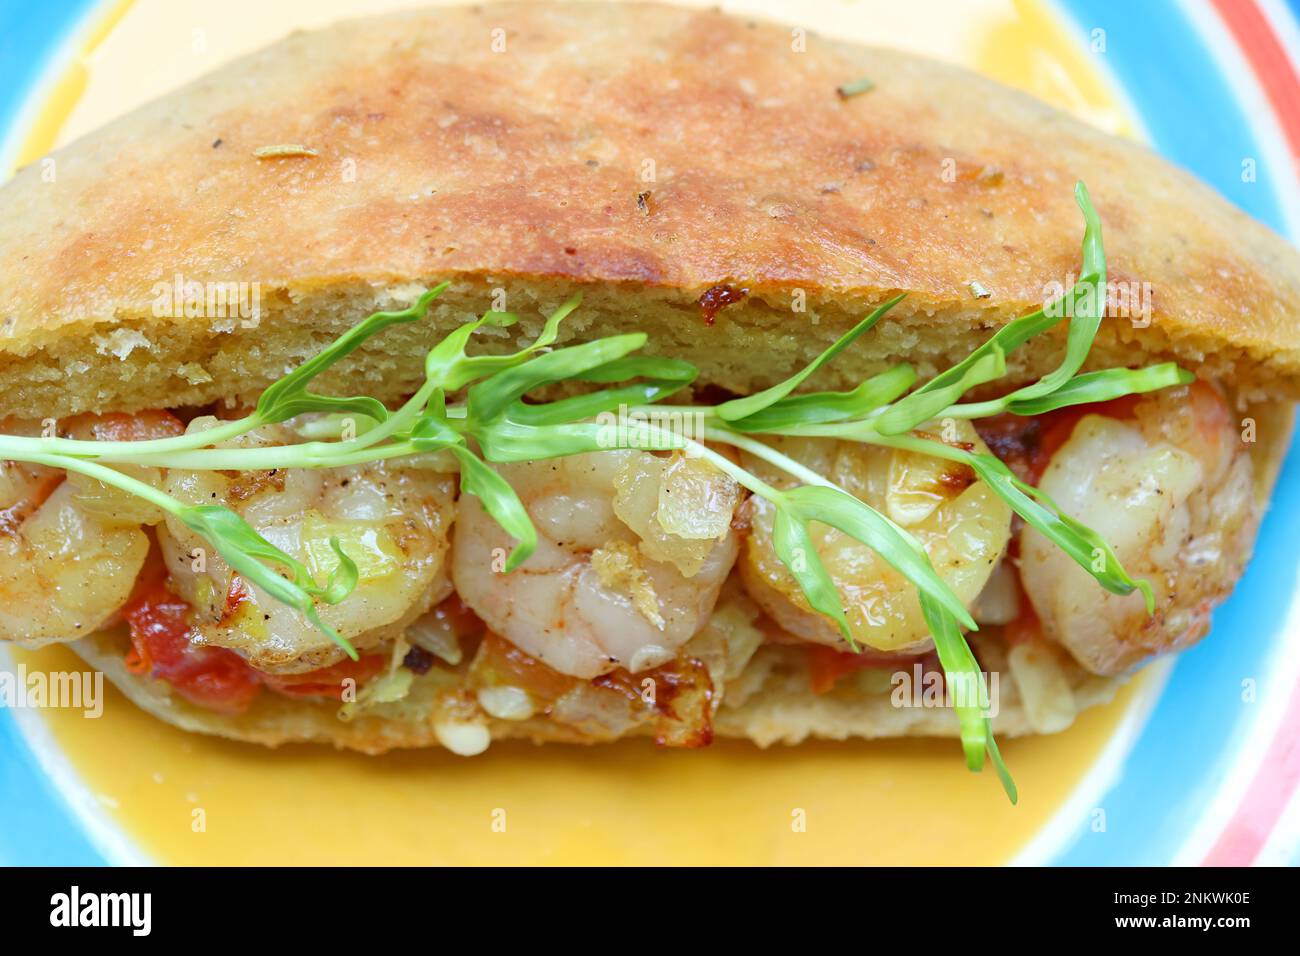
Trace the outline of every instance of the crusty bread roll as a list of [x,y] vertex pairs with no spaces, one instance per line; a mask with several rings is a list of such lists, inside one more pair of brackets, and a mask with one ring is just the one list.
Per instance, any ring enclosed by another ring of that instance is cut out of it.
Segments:
[[[825,369],[816,384],[841,388],[905,356],[923,376],[964,357],[995,326],[1043,304],[1045,285],[1077,274],[1080,221],[1070,190],[1085,180],[1104,223],[1111,280],[1151,284],[1150,326],[1106,321],[1090,360],[1099,366],[1170,357],[1253,398],[1300,395],[1300,346],[1294,333],[1300,259],[1287,243],[1145,148],[1104,134],[1030,98],[963,70],[904,53],[851,46],[813,35],[794,53],[790,28],[664,6],[547,3],[418,10],[299,34],[235,62],[55,153],[55,181],[30,166],[0,191],[0,413],[31,417],[87,411],[250,400],[293,365],[375,309],[406,303],[434,281],[454,280],[427,323],[393,330],[359,354],[344,373],[381,400],[408,394],[419,382],[422,353],[452,326],[481,311],[491,289],[506,289],[511,310],[536,317],[580,287],[587,298],[564,334],[591,338],[633,328],[651,335],[649,350],[695,361],[704,380],[743,394],[789,374],[894,291],[910,294],[870,336]],[[257,328],[212,318],[154,317],[155,287],[180,274],[185,281],[260,283],[261,315]],[[1062,335],[1036,339],[1010,357],[1012,376],[1025,379],[1055,364]],[[748,293],[707,322],[698,300],[718,284]],[[257,158],[255,150],[285,143],[310,147],[315,157]],[[845,100],[836,87],[867,76],[875,87]],[[504,30],[506,52],[493,52],[496,29]],[[516,341],[537,330],[521,322]]]
[[[803,51],[783,26],[655,5],[507,4],[406,12],[294,35],[170,94],[53,154],[55,181],[28,167],[0,190],[0,415],[26,418],[254,401],[261,390],[370,312],[404,306],[438,281],[452,281],[424,321],[387,330],[321,380],[328,386],[396,401],[419,386],[425,351],[452,328],[482,312],[497,289],[523,321],[488,341],[512,351],[537,335],[540,318],[578,289],[584,304],[563,326],[561,342],[644,330],[650,353],[686,358],[701,369],[700,383],[745,395],[790,375],[892,294],[909,293],[878,327],[811,379],[809,387],[845,388],[904,359],[925,378],[963,358],[1002,324],[1037,307],[1077,272],[1080,222],[1071,187],[1086,181],[1103,222],[1111,282],[1150,290],[1149,316],[1107,318],[1088,361],[1091,368],[1172,359],[1269,411],[1278,424],[1256,452],[1264,497],[1285,447],[1287,403],[1300,396],[1300,258],[1289,244],[1147,149],[1100,132],[1019,93],[955,67],[907,54],[809,36]],[[184,728],[266,743],[316,739],[370,752],[437,743],[416,690],[405,704],[339,722],[336,705],[265,695],[239,718],[198,708],[124,666],[125,637],[108,631],[73,645],[139,705]],[[751,660],[748,692],[722,704],[715,730],[765,743],[825,737],[956,733],[949,711],[896,709],[881,697],[811,694],[798,656],[770,645]],[[188,316],[157,304],[180,282],[244,283],[257,289],[258,315]],[[1065,324],[1010,355],[1008,381],[1030,380],[1060,362]],[[997,732],[1014,735],[1040,729],[1014,685],[1005,689]],[[1109,698],[1118,681],[1073,668],[1067,675],[1079,708]],[[492,721],[492,736],[582,739],[551,721]],[[846,98],[836,88],[864,77],[875,87]]]

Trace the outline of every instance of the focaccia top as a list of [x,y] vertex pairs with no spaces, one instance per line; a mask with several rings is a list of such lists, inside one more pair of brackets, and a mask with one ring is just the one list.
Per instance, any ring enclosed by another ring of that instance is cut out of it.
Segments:
[[[247,398],[325,340],[374,309],[408,302],[415,289],[446,277],[458,280],[424,329],[401,331],[361,353],[346,372],[382,398],[411,391],[426,344],[504,288],[515,311],[552,306],[578,286],[588,289],[587,307],[569,331],[582,337],[630,327],[651,332],[651,350],[690,357],[710,379],[740,391],[782,377],[891,292],[911,292],[892,317],[819,380],[842,383],[892,360],[914,358],[923,373],[963,355],[995,325],[1043,304],[1046,284],[1077,274],[1082,223],[1071,194],[1076,180],[1086,181],[1103,221],[1112,281],[1152,288],[1150,326],[1109,318],[1097,342],[1097,363],[1171,357],[1258,395],[1300,392],[1300,257],[1286,242],[1144,148],[1103,134],[1017,92],[931,60],[808,36],[804,52],[791,29],[704,12],[640,5],[506,4],[404,13],[299,34],[229,65],[57,152],[52,183],[36,163],[0,190],[0,413],[36,414]],[[261,310],[256,324],[165,305],[175,281],[255,285]],[[1013,361],[1012,374],[1032,374],[1055,362],[1059,337]],[[713,304],[744,295],[709,322],[699,298],[721,284]],[[316,155],[256,156],[258,149],[286,144],[308,146]],[[846,98],[836,88],[866,76],[875,88]]]

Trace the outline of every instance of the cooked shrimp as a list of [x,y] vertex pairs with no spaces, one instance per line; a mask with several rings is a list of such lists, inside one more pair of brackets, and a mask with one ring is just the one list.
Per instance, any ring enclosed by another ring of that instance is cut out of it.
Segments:
[[737,535],[730,525],[741,495],[737,485],[707,462],[678,455],[662,457],[639,451],[616,450],[503,466],[499,470],[519,494],[539,532],[538,550],[511,574],[499,573],[512,542],[472,496],[461,496],[451,571],[460,597],[495,631],[560,673],[589,679],[621,667],[636,673],[666,663],[706,623],[737,554]]
[[[1010,537],[1011,509],[966,467],[928,456],[832,439],[801,439],[771,443],[891,518],[922,543],[938,575],[969,608],[990,578]],[[836,586],[855,641],[876,650],[909,655],[929,649],[932,643],[915,588],[872,549],[834,528],[815,523],[810,530],[816,551]],[[751,597],[786,631],[809,642],[844,647],[843,636],[834,622],[811,608],[792,574],[772,547],[774,507],[764,499],[750,498],[753,528],[740,561],[741,577]],[[944,426],[944,439],[986,452],[986,448],[968,422],[949,421]],[[746,465],[778,484],[790,481],[761,463],[746,460]]]
[[[292,469],[242,473],[169,471],[164,484],[169,494],[190,504],[224,504],[236,512],[266,539],[304,564],[321,584],[338,565],[328,540],[337,536],[344,552],[359,565],[359,584],[339,605],[318,604],[319,617],[361,650],[400,634],[405,626],[451,592],[445,564],[455,491],[453,476],[426,470],[373,463],[329,470]],[[296,610],[265,595],[255,585],[236,575],[209,545],[180,521],[169,517],[157,535],[175,587],[196,609],[196,641],[235,650],[256,667],[269,672],[294,673],[325,667],[340,660],[344,653]],[[296,443],[296,435],[286,426],[265,426],[224,447]],[[213,418],[192,421],[190,430],[212,427]]]
[[[159,510],[93,479],[42,466],[0,461],[0,639],[34,645],[86,636],[111,622],[129,596],[148,552],[148,541],[140,525],[160,521]],[[147,412],[137,415],[79,416],[64,423],[58,432],[66,437],[118,441],[166,437],[180,431],[180,423],[165,413]],[[40,424],[5,422],[4,431],[11,434],[41,434]],[[157,481],[157,471],[122,467],[139,479]]]
[[1141,595],[1120,596],[1101,590],[1092,578],[1039,533],[1027,527],[1021,537],[1021,579],[1048,637],[1062,644],[1086,668],[1102,675],[1123,672],[1151,655],[1187,646],[1207,632],[1211,607],[1229,592],[1246,559],[1260,513],[1253,492],[1253,464],[1231,423],[1225,399],[1209,385],[1200,383],[1158,393],[1135,404],[1132,421],[1092,413],[1081,418],[1051,459],[1038,485],[1068,514],[1097,530],[1110,544],[1130,575],[1149,580],[1156,596],[1156,613],[1148,617]]

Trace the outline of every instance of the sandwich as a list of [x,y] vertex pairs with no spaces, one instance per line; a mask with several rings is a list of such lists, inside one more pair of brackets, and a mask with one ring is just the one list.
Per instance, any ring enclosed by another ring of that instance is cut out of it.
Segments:
[[498,739],[593,743],[634,736],[694,748],[718,736],[794,744],[807,739],[956,735],[972,770],[991,763],[1015,798],[996,739],[1060,731],[1150,659],[1197,642],[1244,569],[1288,440],[1300,381],[1300,258],[1289,244],[1153,153],[956,67],[712,12],[651,5],[506,4],[397,13],[292,36],[147,105],[23,170],[0,190],[0,639],[27,646],[66,642],[143,709],[183,729],[268,745],[310,740],[366,752],[438,745],[471,756]]

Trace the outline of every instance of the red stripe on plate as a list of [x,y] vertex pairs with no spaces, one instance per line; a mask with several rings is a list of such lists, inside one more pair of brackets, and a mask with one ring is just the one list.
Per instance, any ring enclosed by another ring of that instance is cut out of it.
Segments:
[[1300,80],[1284,48],[1256,3],[1245,0],[1212,0],[1212,4],[1242,50],[1272,106],[1288,142],[1293,160],[1300,172]]
[[1300,737],[1295,728],[1300,727],[1300,685],[1293,689],[1290,702],[1276,734],[1244,797],[1203,862],[1209,866],[1237,866],[1251,864],[1263,848],[1296,789],[1300,774]]
[[[1257,858],[1300,783],[1300,740],[1293,729],[1300,726],[1300,685],[1296,686],[1278,729],[1248,789],[1204,861],[1205,866],[1248,865]],[[1280,41],[1257,4],[1246,0],[1211,0],[1214,7],[1242,51],[1270,103],[1289,146],[1296,169],[1300,173],[1300,78]]]

